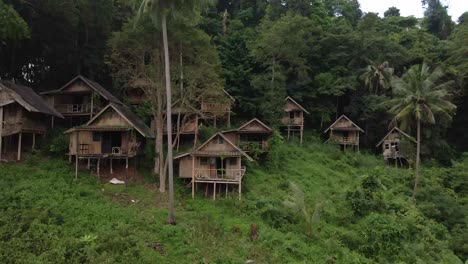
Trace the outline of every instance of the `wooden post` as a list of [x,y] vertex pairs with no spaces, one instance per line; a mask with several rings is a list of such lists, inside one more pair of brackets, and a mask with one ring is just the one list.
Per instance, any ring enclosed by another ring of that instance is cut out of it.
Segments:
[[91,95],[91,99],[90,114],[90,119],[94,118],[93,117],[94,105],[93,107],[94,101],[94,92],[92,92]]
[[87,168],[89,171],[90,167],[90,158],[88,158]]
[[34,151],[36,144],[36,134],[34,133],[31,135],[33,136],[32,139],[32,148]]
[[303,142],[303,125],[301,125],[300,130],[301,128],[300,133],[300,144],[304,143]]
[[225,198],[227,198],[228,190],[228,185],[226,182],[225,194]]
[[213,195],[213,200],[217,199],[216,198],[216,182],[214,182]]
[[194,170],[195,162],[195,158],[196,157],[192,156],[192,199],[194,199],[195,193],[195,175]]
[[2,137],[3,129],[3,107],[0,107],[0,161],[1,163],[2,155],[2,145],[3,135]]
[[125,169],[126,167],[125,178],[125,187],[127,190],[128,184],[128,163],[129,165],[128,159],[128,155],[127,153],[126,161],[126,165]]
[[239,181],[239,202],[241,200],[241,196],[242,184],[242,178],[240,178]]
[[22,138],[22,132],[20,132],[18,138],[19,136],[18,140],[18,144],[17,157],[17,161],[20,161],[21,159],[21,154]]
[[54,116],[52,116],[51,119],[51,128],[54,128]]
[[114,159],[110,158],[110,173],[113,174],[113,160]]
[[287,128],[287,134],[288,132],[287,137],[288,142],[290,139],[290,125],[288,125]]
[[78,165],[79,161],[78,156],[78,152],[75,156],[75,180],[77,180],[78,172]]
[[99,156],[97,163],[97,171],[98,179],[100,179],[100,158]]

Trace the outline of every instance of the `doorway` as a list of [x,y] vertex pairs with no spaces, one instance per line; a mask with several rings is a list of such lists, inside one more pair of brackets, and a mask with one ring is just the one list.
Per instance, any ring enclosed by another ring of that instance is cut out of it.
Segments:
[[106,132],[102,133],[102,139],[101,143],[102,153],[105,154],[109,154],[113,153],[113,148],[117,148],[114,150],[118,150],[119,154],[122,141],[122,133],[120,132]]

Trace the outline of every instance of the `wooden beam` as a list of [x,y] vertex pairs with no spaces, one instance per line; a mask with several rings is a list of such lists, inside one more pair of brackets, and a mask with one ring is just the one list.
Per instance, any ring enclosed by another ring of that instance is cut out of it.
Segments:
[[196,157],[192,156],[192,199],[194,199],[195,193],[195,177],[194,170],[195,162],[195,158]]
[[100,179],[100,158],[99,156],[97,163],[97,171],[98,179]]
[[126,168],[125,177],[125,187],[127,190],[128,184],[128,165],[129,163],[128,158],[129,160],[128,155],[127,153],[126,161],[126,165],[125,170]]
[[3,107],[0,107],[0,161],[1,163],[2,155],[2,145],[3,135],[2,137],[3,129]]
[[110,173],[113,174],[113,160],[114,159],[110,158]]
[[34,132],[32,135],[32,148],[34,151],[36,144],[36,135]]
[[216,198],[216,182],[214,182],[213,195],[213,200],[217,199]]
[[78,165],[79,161],[78,156],[78,152],[75,156],[75,180],[77,180],[78,174]]
[[17,157],[17,161],[20,161],[21,159],[21,154],[22,138],[22,132],[20,132],[18,138],[19,136],[18,140],[18,144]]

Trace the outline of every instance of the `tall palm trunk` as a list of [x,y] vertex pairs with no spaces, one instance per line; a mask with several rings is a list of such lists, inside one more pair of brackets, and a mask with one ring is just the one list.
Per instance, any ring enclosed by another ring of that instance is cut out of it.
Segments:
[[415,179],[413,191],[412,198],[414,201],[416,198],[416,194],[419,182],[419,173],[420,157],[421,137],[421,120],[419,119],[417,119],[417,147],[416,156],[415,175]]
[[173,174],[173,159],[172,148],[173,150],[172,141],[172,115],[171,110],[172,106],[171,99],[171,84],[170,71],[169,54],[167,34],[166,14],[164,12],[162,15],[162,25],[163,43],[164,49],[165,71],[166,95],[166,114],[167,126],[168,148],[167,156],[168,166],[169,190],[169,213],[167,221],[170,224],[175,224],[176,222],[174,216],[174,197]]

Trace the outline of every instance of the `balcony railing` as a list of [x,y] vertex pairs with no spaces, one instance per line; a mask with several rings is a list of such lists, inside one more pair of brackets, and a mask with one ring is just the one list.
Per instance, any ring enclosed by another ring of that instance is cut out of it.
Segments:
[[229,112],[231,108],[230,104],[226,103],[212,102],[203,102],[201,106],[202,113],[203,112],[217,113],[222,112]]
[[293,118],[287,117],[283,117],[282,122],[285,125],[302,125],[304,123],[304,119],[300,117]]
[[22,120],[21,121],[11,122],[3,122],[2,125],[2,135],[4,136],[16,133],[22,130],[26,130],[44,132],[46,129],[44,125],[43,124],[35,123],[31,121],[26,120],[26,121]]
[[[58,104],[60,105],[56,105],[56,109],[61,113],[70,114],[75,114],[90,113],[91,111],[91,104]],[[95,111],[98,109],[94,108],[93,110]]]
[[247,152],[252,151],[258,150],[263,151],[267,150],[268,146],[268,141],[243,141],[239,143],[239,146],[242,150]]
[[331,142],[329,143],[342,144],[347,144],[351,145],[354,144],[358,144],[358,138],[356,137],[334,137],[329,140]]
[[241,180],[244,175],[246,170],[245,168],[239,169],[208,169],[196,168],[195,171],[195,180],[208,180],[217,181],[217,180],[221,181],[225,180],[226,181],[237,181]]

